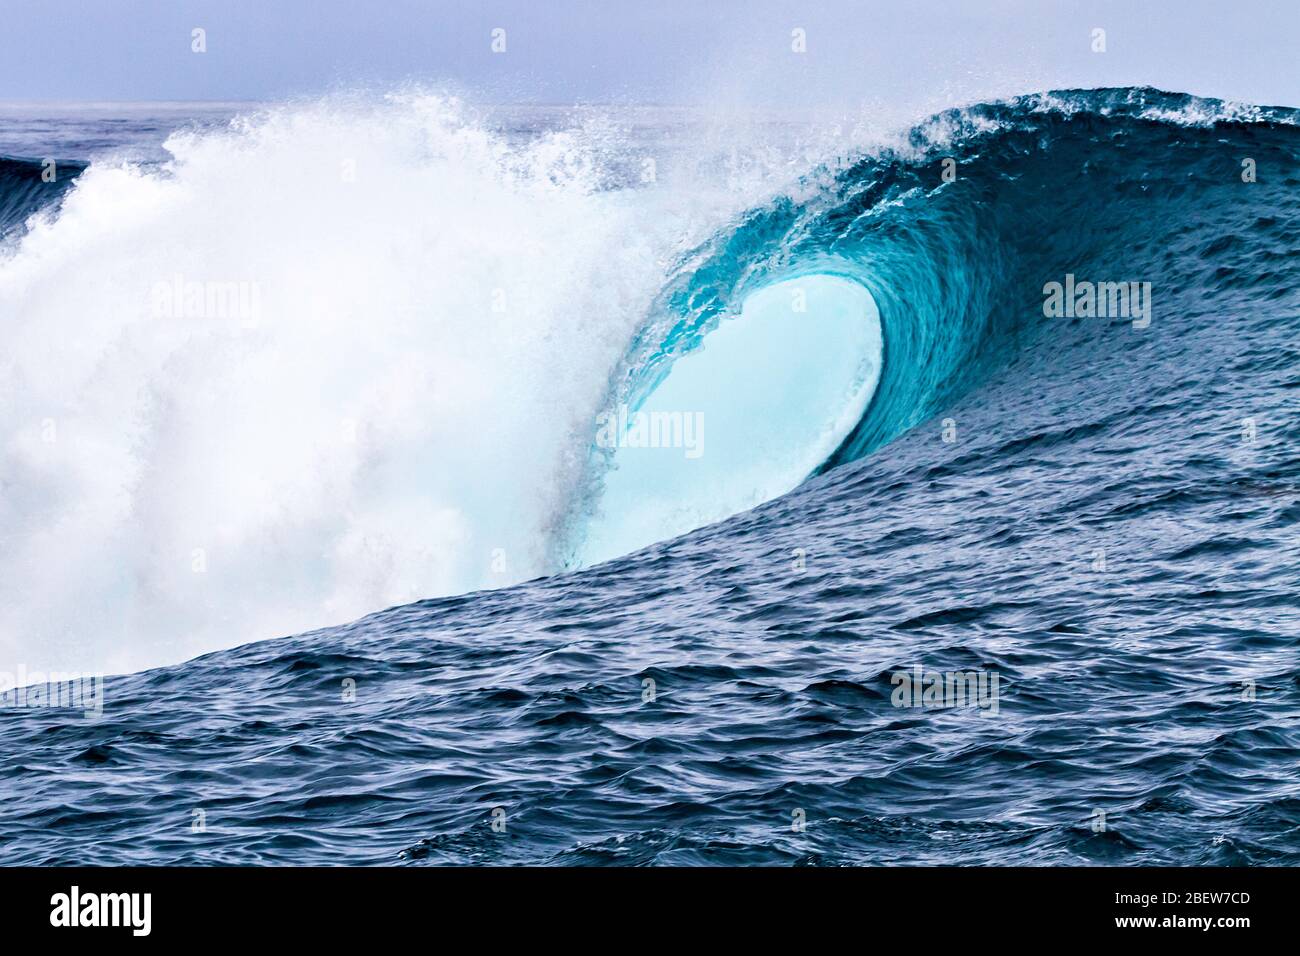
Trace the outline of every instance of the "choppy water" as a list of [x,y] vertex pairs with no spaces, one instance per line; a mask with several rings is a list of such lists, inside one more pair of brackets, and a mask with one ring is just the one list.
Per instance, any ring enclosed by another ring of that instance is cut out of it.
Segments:
[[[189,338],[154,356],[130,321],[104,335],[130,297],[78,314],[80,350],[39,349],[35,321],[63,322],[64,285],[102,293],[128,267],[94,231],[96,189],[132,189],[154,212],[115,235],[134,254],[158,257],[148,277],[178,266],[147,241],[153,227],[177,242],[170,189],[234,197],[217,173],[242,155],[203,137],[162,186],[143,173],[83,173],[58,217],[12,233],[0,271],[0,320],[12,326],[0,407],[34,418],[39,394],[59,421],[90,422],[85,395],[145,418],[131,468],[96,443],[130,517],[76,524],[105,494],[72,457],[46,462],[16,424],[0,457],[8,660],[79,662],[169,656],[164,624],[216,647],[264,636],[282,603],[318,617],[355,605],[321,601],[331,575],[375,578],[409,554],[369,523],[362,480],[381,483],[387,467],[435,465],[425,490],[471,528],[456,539],[486,565],[493,536],[474,537],[472,485],[485,483],[486,514],[542,541],[517,586],[410,602],[356,621],[106,680],[100,718],[59,707],[0,709],[0,852],[5,863],[1297,864],[1300,860],[1300,535],[1300,346],[1300,140],[1293,111],[1244,108],[1144,89],[1036,96],[939,115],[891,143],[803,166],[777,194],[695,202],[664,228],[686,238],[669,257],[651,242],[597,255],[583,281],[622,276],[573,335],[609,339],[580,360],[558,323],[529,344],[552,342],[566,357],[550,392],[583,406],[578,422],[623,401],[641,408],[758,289],[825,274],[866,287],[880,312],[879,378],[865,412],[840,435],[807,421],[836,450],[791,492],[720,522],[583,570],[586,535],[621,522],[600,495],[621,460],[577,425],[526,443],[518,431],[485,429],[477,454],[448,445],[423,458],[411,449],[457,432],[378,437],[371,465],[334,484],[364,545],[322,558],[336,538],[287,521],[297,493],[318,509],[317,487],[268,472],[232,496],[242,574],[207,579],[201,599],[150,564],[176,521],[201,498],[158,504],[205,452],[176,433],[222,420],[244,442],[258,434],[237,405],[211,420],[190,409],[174,379],[222,399],[232,381],[262,397],[257,350],[294,340]],[[576,250],[531,248],[534,228],[579,243],[581,216],[603,212],[599,242],[645,215],[636,154],[574,193],[541,189],[518,169],[519,150],[558,147],[545,136],[472,154],[473,163],[515,163],[509,190],[480,195],[518,238],[509,258],[577,269]],[[1151,282],[1149,319],[1043,316],[1044,284],[1069,276],[1096,282]],[[996,674],[998,695],[979,706],[898,707],[898,673]],[[762,418],[781,440],[734,470],[791,468],[812,446],[780,412]],[[49,198],[32,185],[39,165],[6,165],[12,224]],[[688,493],[686,526],[753,490],[719,481]],[[339,460],[231,440],[223,455],[279,455],[323,473]],[[132,387],[72,360],[98,348],[128,366]],[[67,651],[56,658],[17,626],[51,617]],[[426,260],[457,227],[439,219],[418,234]],[[526,426],[538,392],[527,375],[511,399]],[[95,558],[115,561],[113,582],[70,548],[79,533]],[[76,241],[78,254],[110,257],[80,274],[58,245]],[[34,375],[48,359],[47,376],[75,379],[81,399]],[[638,279],[632,247],[667,266]],[[265,152],[281,130],[273,127],[238,146]],[[462,575],[400,583],[454,591]],[[218,470],[194,486],[212,494],[233,474]],[[281,121],[308,140],[320,127],[301,117]],[[366,229],[347,204],[336,227]],[[325,350],[311,367],[350,368]],[[322,298],[321,337],[338,331]],[[385,307],[406,301],[385,288],[374,294]],[[422,512],[394,509],[397,522],[422,522]],[[393,589],[359,590],[381,607]],[[582,390],[559,380],[598,371]],[[279,229],[274,205],[257,228]]]

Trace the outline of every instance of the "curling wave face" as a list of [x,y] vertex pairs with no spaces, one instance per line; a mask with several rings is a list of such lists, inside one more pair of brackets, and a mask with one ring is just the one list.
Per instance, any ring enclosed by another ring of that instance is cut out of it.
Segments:
[[[648,408],[696,364],[745,356],[746,304],[814,275],[862,291],[881,338],[854,341],[841,418],[816,406],[822,444],[783,441],[776,500],[604,564],[495,591],[422,601],[339,626],[107,682],[105,722],[32,709],[0,731],[24,784],[23,810],[0,811],[12,862],[66,861],[94,839],[102,862],[383,862],[396,858],[450,862],[1297,862],[1295,791],[1300,477],[1294,392],[1300,385],[1300,140],[1293,111],[1239,107],[1146,89],[1041,95],[944,113],[865,155],[817,165],[781,196],[710,199],[711,222],[661,196],[664,236],[645,231],[645,197],[605,187],[553,136],[516,153],[458,124],[375,122],[357,170],[409,153],[412,166],[360,189],[354,205],[316,204],[340,169],[295,168],[292,155],[347,155],[363,138],[311,140],[337,127],[291,112],[239,132],[175,143],[179,161],[165,174],[90,166],[53,216],[36,219],[0,265],[0,303],[10,345],[0,378],[5,413],[2,608],[7,634],[94,634],[129,610],[127,640],[198,626],[207,641],[234,643],[288,624],[286,594],[314,614],[481,584],[454,572],[459,555],[537,556],[522,575],[583,564],[583,548],[639,499],[620,452],[597,442],[594,423],[609,410]],[[139,327],[139,299],[158,273],[196,274],[224,249],[232,277],[271,261],[298,285],[260,274],[264,323],[252,330]],[[1001,675],[998,710],[898,708],[894,676],[913,667]],[[1142,315],[1044,314],[1045,289],[1052,283],[1151,283]],[[167,823],[206,803],[221,809],[226,827],[197,835]],[[534,317],[511,331],[488,324],[494,289]],[[300,422],[368,421],[352,445]],[[395,231],[389,208],[414,209],[409,232]],[[207,546],[208,577],[191,572],[192,549]],[[40,442],[43,418],[58,422],[58,441]],[[50,768],[95,768],[71,781]]]

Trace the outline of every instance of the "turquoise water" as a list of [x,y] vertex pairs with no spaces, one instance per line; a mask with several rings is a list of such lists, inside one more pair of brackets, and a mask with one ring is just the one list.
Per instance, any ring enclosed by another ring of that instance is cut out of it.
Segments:
[[[599,514],[583,531],[582,563],[593,564],[745,511],[794,489],[828,460],[861,419],[878,381],[883,356],[879,316],[866,287],[833,274],[813,273],[764,285],[744,298],[736,316],[725,318],[690,350],[678,356],[646,395],[634,404],[620,403],[609,411],[610,437],[597,445],[609,453]],[[667,433],[662,442],[653,429],[658,422]]]

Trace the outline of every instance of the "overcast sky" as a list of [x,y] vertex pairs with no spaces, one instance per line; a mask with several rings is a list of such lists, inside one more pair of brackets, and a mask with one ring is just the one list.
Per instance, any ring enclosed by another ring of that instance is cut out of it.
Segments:
[[[450,86],[489,101],[565,103],[586,102],[732,103],[797,108],[885,101],[924,104],[1070,86],[1153,85],[1168,89],[1278,105],[1300,105],[1300,4],[1292,0],[954,0],[889,0],[640,0],[66,0],[56,3],[3,1],[0,25],[0,100],[270,100],[340,88],[392,86],[410,80]],[[207,53],[192,53],[191,31],[205,29]],[[806,30],[806,54],[791,50],[793,29]],[[493,28],[505,29],[506,52],[491,51]],[[1094,28],[1106,30],[1106,52],[1092,52]]]

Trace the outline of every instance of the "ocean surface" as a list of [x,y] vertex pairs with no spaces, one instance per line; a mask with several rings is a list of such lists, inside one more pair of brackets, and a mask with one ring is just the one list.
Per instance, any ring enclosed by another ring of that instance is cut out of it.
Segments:
[[429,92],[284,104],[0,106],[0,862],[7,864],[1300,865],[1300,113],[1143,89],[1052,92],[947,110],[900,126],[774,118],[739,123],[659,108],[477,110]]

